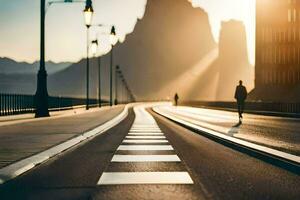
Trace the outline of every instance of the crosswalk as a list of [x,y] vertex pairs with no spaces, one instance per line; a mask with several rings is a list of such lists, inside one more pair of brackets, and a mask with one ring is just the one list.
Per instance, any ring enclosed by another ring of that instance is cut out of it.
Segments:
[[176,154],[173,147],[169,142],[164,134],[161,130],[152,116],[146,111],[144,107],[135,107],[134,110],[136,117],[134,122],[128,134],[117,149],[107,169],[101,176],[97,184],[100,185],[148,184],[193,184],[193,181],[181,162],[180,158]]

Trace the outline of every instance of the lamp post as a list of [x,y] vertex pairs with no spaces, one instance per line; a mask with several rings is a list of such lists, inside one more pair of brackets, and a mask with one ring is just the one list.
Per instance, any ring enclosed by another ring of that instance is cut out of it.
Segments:
[[113,48],[116,43],[117,43],[118,39],[116,36],[115,28],[116,27],[112,26],[110,36],[110,42],[112,47],[110,57],[110,106],[114,105],[113,104],[113,95],[112,88],[113,80],[111,79],[113,79],[112,75],[113,77]]
[[[101,107],[101,56],[102,55],[98,56],[97,61],[98,59],[98,106]],[[98,44],[98,40],[93,40],[91,46],[91,50],[95,58],[96,52],[97,54]]]
[[92,1],[90,0],[86,0],[86,5],[84,10],[85,24],[87,28],[87,50],[86,67],[86,110],[90,109],[89,108],[89,29],[91,25],[93,13]]
[[124,78],[122,72],[120,75],[120,81],[121,83],[120,88],[121,92],[120,90],[121,96],[121,103],[123,104],[124,103],[123,90]]
[[115,105],[119,104],[118,103],[118,76],[120,72],[120,68],[117,64],[115,71]]
[[45,18],[46,12],[48,7],[55,3],[80,3],[84,1],[82,0],[66,0],[48,1],[47,7],[46,4],[46,0],[41,0],[40,3],[40,13],[41,11],[40,20],[40,67],[37,76],[37,89],[35,95],[35,116],[36,118],[41,117],[49,117],[48,102],[47,80],[47,74],[45,66]]
[[47,117],[49,116],[48,105],[48,101],[47,80],[47,73],[45,67],[45,0],[41,0],[40,4],[41,8],[40,13],[41,11],[40,22],[40,67],[37,76],[37,89],[35,95],[35,108],[36,106],[35,113],[35,117]]

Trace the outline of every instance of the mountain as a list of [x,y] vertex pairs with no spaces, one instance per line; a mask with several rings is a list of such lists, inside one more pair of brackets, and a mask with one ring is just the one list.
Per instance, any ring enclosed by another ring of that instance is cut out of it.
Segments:
[[[189,2],[185,0],[148,0],[145,13],[143,19],[138,21],[132,34],[128,35],[124,43],[120,44],[115,47],[115,63],[125,69],[124,72],[130,86],[137,98],[141,100],[160,99],[165,99],[173,96],[179,86],[177,79],[194,65],[209,52],[218,46],[213,39],[207,13],[202,8],[193,8]],[[189,84],[188,81],[183,84]]]
[[[48,88],[49,94],[57,96],[62,96],[81,97],[85,98],[86,92],[86,59],[85,59],[73,64],[69,67],[61,71],[51,75],[48,78]],[[95,57],[90,59],[89,76],[90,87],[89,89],[91,98],[96,98],[98,93],[98,61]],[[109,91],[108,92],[109,84],[109,64],[105,64],[101,61],[101,80],[102,96],[106,96],[104,97],[107,98]]]
[[[0,74],[36,74],[38,70],[39,66],[39,62],[37,61],[33,63],[22,62],[18,62],[13,60],[12,59],[3,57],[4,58],[0,58]],[[48,74],[52,74],[56,72],[60,71],[71,65],[71,63],[69,62],[55,63],[51,61],[47,61],[49,62],[46,62],[46,66]]]

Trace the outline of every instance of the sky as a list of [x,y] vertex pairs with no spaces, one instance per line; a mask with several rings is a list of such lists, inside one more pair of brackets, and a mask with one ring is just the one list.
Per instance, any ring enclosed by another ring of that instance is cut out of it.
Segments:
[[[39,59],[39,14],[39,0],[0,0],[0,57],[8,57],[20,61],[33,62]],[[55,62],[60,62],[64,61],[75,62],[86,56],[86,29],[84,25],[83,11],[84,3],[66,3],[64,4],[53,4],[47,8],[46,19],[46,60],[51,60]],[[116,27],[116,31],[121,42],[126,40],[126,34],[130,34],[134,29],[137,19],[142,19],[145,11],[146,0],[93,0],[93,4],[95,13],[93,19],[93,24],[102,24],[107,25],[102,27],[95,27],[90,29],[90,40],[97,38],[101,41],[101,48],[98,55],[106,53],[110,50],[109,40],[107,35],[110,30],[109,26],[113,23]],[[201,7],[208,13],[213,35],[216,41],[218,41],[221,22],[233,19],[242,21],[244,23],[247,33],[248,53],[251,64],[254,64],[255,56],[255,0],[189,0],[194,7]]]

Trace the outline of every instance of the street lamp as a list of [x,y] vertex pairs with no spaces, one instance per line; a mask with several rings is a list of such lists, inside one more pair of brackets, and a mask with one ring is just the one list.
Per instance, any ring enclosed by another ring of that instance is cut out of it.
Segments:
[[87,28],[87,50],[86,67],[86,110],[90,109],[89,108],[89,29],[91,25],[92,21],[93,13],[92,1],[90,0],[86,0],[86,4],[85,8],[83,12],[84,12],[85,24]]
[[96,56],[97,51],[98,47],[98,40],[93,40],[91,43],[91,51],[94,56]]
[[117,64],[115,71],[115,105],[119,104],[118,103],[118,79],[119,75],[121,72],[120,73],[120,68]]
[[113,47],[118,41],[118,39],[116,35],[115,27],[113,26],[112,25],[110,36],[110,42]]
[[80,3],[84,1],[82,0],[56,0],[48,1],[47,6],[46,5],[46,0],[41,0],[40,3],[40,56],[40,67],[37,76],[37,89],[35,95],[35,117],[49,117],[48,102],[47,80],[47,73],[45,67],[45,17],[47,9],[53,4],[56,3]]
[[[97,57],[98,63],[98,106],[101,107],[101,55]],[[98,47],[98,40],[93,40],[91,46],[91,50],[94,56],[96,55]]]
[[35,113],[35,117],[49,117],[48,102],[47,79],[47,73],[45,67],[45,0],[41,0],[40,7],[41,5],[40,28],[40,67],[37,76],[37,89],[35,95],[35,108],[36,106]]
[[110,36],[110,42],[112,46],[110,60],[110,106],[114,105],[113,104],[112,89],[113,80],[112,82],[113,70],[113,48],[116,43],[117,43],[118,39],[116,36],[116,33],[115,28],[116,27],[112,26]]

